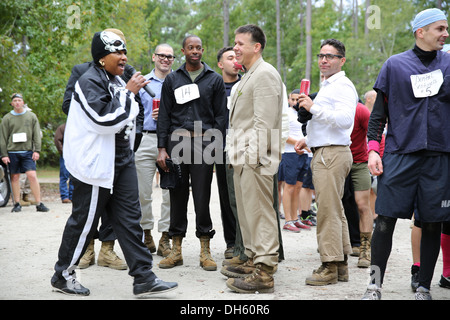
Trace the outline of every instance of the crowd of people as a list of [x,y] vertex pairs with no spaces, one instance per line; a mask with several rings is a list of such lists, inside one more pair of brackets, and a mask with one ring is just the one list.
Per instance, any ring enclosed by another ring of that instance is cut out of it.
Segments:
[[[125,35],[119,30],[110,28],[94,34],[91,45],[92,60],[74,67],[66,89],[63,107],[68,121],[57,130],[55,142],[61,155],[61,201],[72,204],[72,212],[65,227],[51,284],[55,290],[68,294],[89,295],[90,291],[76,280],[76,267],[86,268],[95,263],[94,238],[103,242],[97,264],[121,270],[128,269],[133,279],[133,293],[138,296],[166,292],[177,288],[178,284],[161,280],[154,274],[152,252],[162,256],[159,268],[174,268],[183,265],[182,248],[188,225],[187,208],[190,194],[194,203],[196,236],[199,240],[199,264],[206,271],[217,271],[210,244],[215,234],[209,207],[214,171],[217,177],[223,231],[226,248],[221,273],[227,277],[226,286],[237,293],[274,292],[278,263],[284,259],[282,232],[297,232],[315,228],[321,265],[304,280],[307,285],[323,286],[349,280],[348,255],[358,256],[358,267],[371,269],[371,279],[362,299],[380,299],[385,270],[392,246],[392,236],[397,218],[414,219],[412,285],[416,299],[431,299],[430,286],[437,258],[442,247],[444,266],[440,286],[450,289],[450,148],[447,121],[450,115],[450,56],[444,46],[449,35],[447,19],[442,10],[430,9],[419,13],[412,22],[416,46],[385,61],[373,89],[364,95],[364,104],[343,68],[346,62],[346,47],[340,40],[329,39],[322,42],[317,57],[322,78],[319,91],[309,95],[294,87],[289,94],[277,70],[263,59],[266,37],[261,27],[250,24],[235,29],[234,46],[221,48],[216,57],[220,75],[202,60],[203,42],[197,35],[186,35],[181,48],[185,61],[177,70],[171,69],[176,55],[170,45],[163,43],[156,46],[153,56],[154,69],[147,75],[127,71],[127,49]],[[35,164],[40,152],[39,124],[34,114],[23,109],[23,97],[16,93],[11,100],[15,110],[3,118],[0,145],[3,162],[11,166],[15,211],[20,211],[18,174],[27,173],[39,212],[48,210],[40,200]],[[154,240],[153,180],[158,171],[163,189],[157,230],[161,236],[157,247]],[[113,250],[117,239],[126,260],[119,258]]]

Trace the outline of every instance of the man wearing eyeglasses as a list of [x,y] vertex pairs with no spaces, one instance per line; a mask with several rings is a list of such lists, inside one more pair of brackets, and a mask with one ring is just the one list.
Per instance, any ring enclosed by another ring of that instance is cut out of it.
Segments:
[[307,95],[301,95],[298,104],[313,115],[307,126],[307,138],[298,141],[295,147],[297,152],[303,154],[305,147],[309,147],[313,153],[311,165],[318,209],[317,216],[317,239],[322,265],[305,280],[307,285],[325,285],[334,284],[340,281],[348,281],[347,255],[352,252],[348,228],[341,199],[343,195],[345,180],[350,171],[352,164],[352,156],[350,148],[351,141],[350,136],[352,132],[358,98],[357,92],[353,84],[346,76],[342,68],[346,61],[344,43],[334,39],[328,39],[323,42],[318,57],[319,68],[324,77],[321,88],[313,102]]
[[155,52],[152,57],[155,67],[145,78],[151,81],[149,85],[156,96],[153,98],[143,89],[139,92],[144,109],[144,119],[141,143],[135,154],[135,160],[138,177],[139,195],[142,213],[141,225],[144,231],[145,237],[144,242],[152,253],[156,252],[161,256],[167,256],[171,250],[170,241],[168,234],[170,221],[170,195],[168,189],[162,189],[162,200],[160,210],[160,219],[158,223],[158,231],[162,233],[157,249],[151,232],[154,226],[154,217],[152,207],[153,182],[156,171],[156,162],[158,154],[156,130],[159,108],[153,108],[153,100],[160,99],[162,86],[167,75],[172,72],[172,66],[175,58],[173,48],[167,44],[160,44],[155,48]]

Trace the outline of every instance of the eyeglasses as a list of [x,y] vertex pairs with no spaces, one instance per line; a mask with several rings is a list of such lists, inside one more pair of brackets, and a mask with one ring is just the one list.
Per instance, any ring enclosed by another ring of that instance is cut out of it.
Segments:
[[173,61],[175,58],[176,57],[172,55],[168,55],[155,53],[156,57],[157,55],[159,59],[163,61],[163,60],[167,59],[169,61]]
[[318,54],[317,57],[319,60],[323,60],[321,59],[326,58],[327,61],[332,60],[335,58],[343,58],[343,56],[342,55],[328,54]]

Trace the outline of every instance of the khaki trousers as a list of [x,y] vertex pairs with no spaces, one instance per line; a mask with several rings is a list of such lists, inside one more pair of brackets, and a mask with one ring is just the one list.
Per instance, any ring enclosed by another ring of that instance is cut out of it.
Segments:
[[318,208],[317,213],[317,239],[321,262],[344,261],[344,255],[352,252],[347,221],[345,215],[342,200],[344,190],[345,180],[351,169],[352,163],[352,155],[349,146],[330,146],[317,149],[314,154],[311,164],[313,182],[316,194],[316,200]]
[[275,267],[278,263],[278,253],[279,245],[277,216],[273,206],[273,175],[264,175],[260,174],[259,169],[253,169],[246,165],[242,166],[234,166],[234,182],[238,219],[240,226],[245,253],[255,264],[262,263],[268,266]]

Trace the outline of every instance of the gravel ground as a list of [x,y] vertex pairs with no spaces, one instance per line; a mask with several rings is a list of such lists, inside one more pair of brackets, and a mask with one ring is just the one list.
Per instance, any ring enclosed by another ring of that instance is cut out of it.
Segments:
[[[52,210],[47,213],[36,212],[34,206],[26,207],[19,213],[11,213],[11,203],[0,210],[0,300],[136,300],[132,293],[132,280],[127,271],[119,271],[95,265],[83,270],[78,270],[77,275],[81,283],[90,289],[92,295],[85,297],[74,297],[53,292],[50,283],[64,225],[71,212],[71,204],[61,204],[57,190],[57,184],[53,181],[42,181],[43,201]],[[238,294],[231,291],[225,285],[226,278],[218,271],[203,271],[199,265],[200,242],[195,236],[195,216],[191,199],[189,203],[189,223],[187,236],[183,243],[183,251],[184,265],[169,269],[159,269],[158,264],[162,258],[154,254],[154,272],[163,280],[179,282],[178,289],[151,299],[163,302],[172,301],[176,307],[172,312],[183,315],[183,306],[194,306],[211,301],[220,304],[239,304],[264,300],[263,304],[279,303],[296,301],[287,306],[301,306],[296,300],[360,300],[364,292],[369,279],[368,269],[361,269],[356,266],[358,258],[349,256],[349,267],[350,281],[322,287],[305,286],[305,278],[320,265],[314,228],[297,234],[282,231],[285,259],[280,263],[275,278],[275,292],[271,294]],[[412,261],[410,237],[411,233],[411,221],[399,220],[395,231],[393,247],[387,270],[383,292],[383,300],[413,300],[414,296],[410,287],[410,269]],[[212,220],[217,233],[211,244],[211,250],[216,263],[221,266],[225,244],[223,237],[216,182],[212,181],[214,185],[211,203]],[[438,283],[442,270],[442,257],[440,256],[436,267],[431,289],[434,300],[450,300],[450,290],[438,287]],[[155,208],[159,207],[161,192],[160,188],[155,188],[154,202]],[[120,247],[116,242],[115,249],[119,256],[123,257]],[[97,255],[101,245],[96,241],[95,245]],[[154,237],[159,241],[159,234]],[[225,313],[225,306],[220,312]]]

